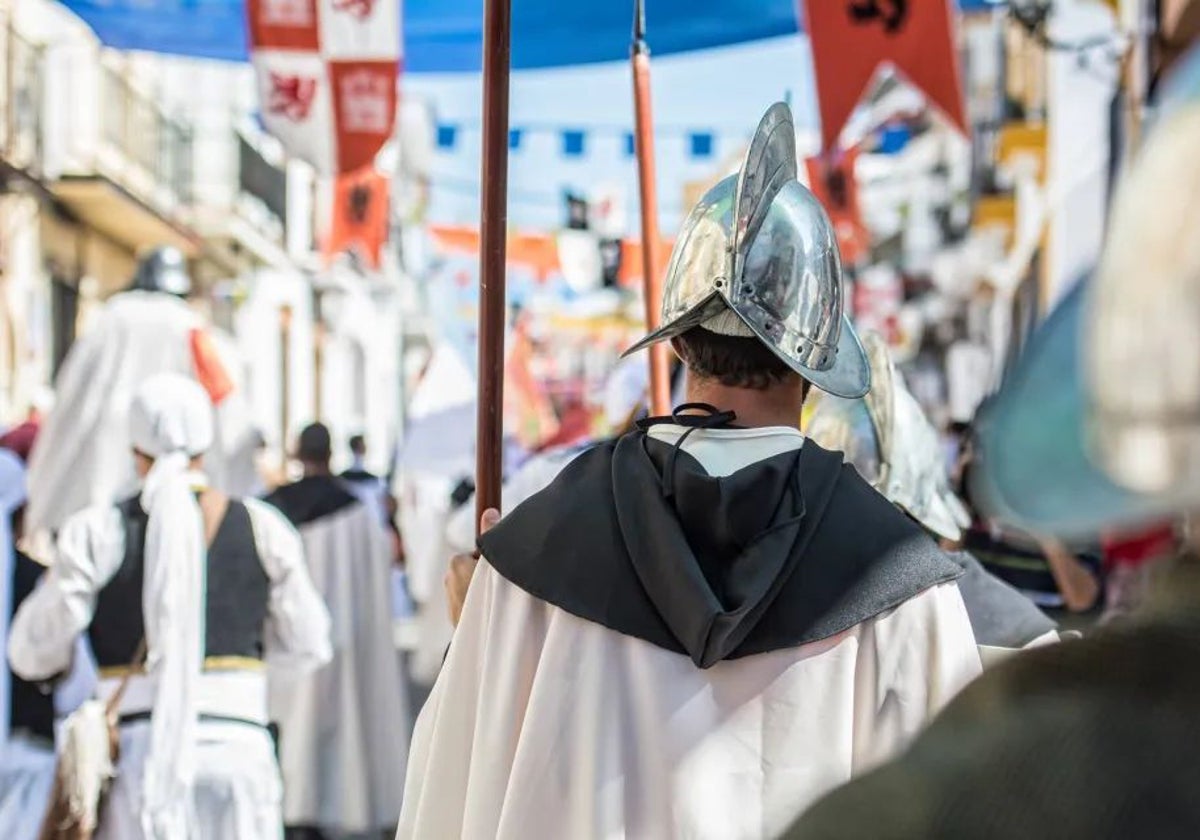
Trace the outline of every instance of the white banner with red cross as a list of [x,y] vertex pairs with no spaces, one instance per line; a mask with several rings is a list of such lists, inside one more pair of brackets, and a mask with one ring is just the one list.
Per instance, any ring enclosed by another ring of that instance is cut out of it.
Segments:
[[377,152],[391,136],[396,115],[401,54],[401,0],[247,0],[252,61],[256,73],[262,119],[267,131],[280,140],[289,154],[307,161],[325,175],[355,171],[371,164]]

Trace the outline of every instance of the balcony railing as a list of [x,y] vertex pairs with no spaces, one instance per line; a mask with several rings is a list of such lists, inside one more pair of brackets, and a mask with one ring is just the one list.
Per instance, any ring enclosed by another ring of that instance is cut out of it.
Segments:
[[0,72],[3,76],[0,94],[3,98],[0,122],[0,153],[8,163],[36,175],[41,175],[42,153],[42,109],[44,100],[41,68],[43,48],[24,39],[9,25],[4,25],[3,55],[0,59]]
[[160,194],[166,192],[166,203],[176,206],[188,205],[192,198],[193,176],[192,166],[193,138],[190,124],[168,117],[153,99],[136,90],[126,78],[110,67],[101,66],[101,133],[103,141],[130,165],[133,171],[126,173],[129,182],[122,184],[138,192],[150,191],[154,194],[145,196],[153,201]]

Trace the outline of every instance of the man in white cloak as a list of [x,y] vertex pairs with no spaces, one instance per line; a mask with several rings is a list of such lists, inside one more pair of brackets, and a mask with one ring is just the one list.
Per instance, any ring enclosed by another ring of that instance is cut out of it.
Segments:
[[120,750],[116,778],[101,813],[97,840],[278,840],[281,833],[281,785],[272,738],[268,732],[266,662],[303,670],[329,660],[329,616],[306,571],[299,535],[275,509],[258,501],[231,499],[207,488],[201,460],[213,437],[211,402],[202,388],[187,377],[162,373],[145,381],[135,394],[129,414],[133,456],[143,481],[140,493],[118,504],[90,508],[66,520],[59,534],[53,565],[40,586],[20,606],[11,629],[7,652],[14,671],[26,680],[46,681],[70,668],[77,638],[86,633],[100,669],[99,697],[106,701],[134,668],[119,706]]
[[129,410],[135,390],[152,375],[168,371],[187,376],[205,385],[214,419],[214,443],[206,457],[215,487],[236,496],[252,490],[237,479],[254,473],[231,462],[252,459],[253,429],[243,395],[237,390],[238,366],[227,343],[216,342],[202,319],[183,299],[192,290],[183,255],[173,248],[161,248],[143,257],[131,288],[107,301],[86,333],[73,346],[56,378],[56,401],[42,427],[29,464],[29,504],[25,519],[28,533],[58,529],[69,516],[92,505],[107,505],[136,488],[136,478],[129,456]]
[[776,835],[815,798],[897,751],[981,668],[957,579],[963,572],[930,538],[833,454],[806,440],[795,427],[809,386],[852,399],[869,390],[869,369],[862,347],[841,310],[841,267],[831,223],[814,198],[796,181],[795,134],[789,110],[780,103],[767,111],[740,173],[717,184],[691,213],[679,235],[666,281],[663,326],[634,347],[670,339],[687,367],[689,404],[574,458],[547,488],[514,509],[480,539],[481,555],[446,662],[415,729],[399,838],[768,838]]
[[352,495],[330,470],[331,440],[327,427],[316,423],[301,431],[297,453],[305,472],[302,480],[279,488],[267,498],[299,529],[312,577],[328,604],[333,622],[333,660],[327,668],[297,680],[284,675],[272,680],[271,711],[279,727],[281,761],[285,786],[284,812],[286,825],[299,837],[375,836],[396,824],[407,755],[409,722],[399,665],[399,655],[392,641],[390,545],[374,510]]

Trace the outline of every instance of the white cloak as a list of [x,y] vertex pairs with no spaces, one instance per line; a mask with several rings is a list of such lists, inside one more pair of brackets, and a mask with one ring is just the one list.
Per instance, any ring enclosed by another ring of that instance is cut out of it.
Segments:
[[[195,368],[189,337],[193,330],[204,329],[203,320],[183,300],[161,292],[129,291],[114,296],[98,314],[90,329],[73,346],[56,379],[56,403],[41,429],[29,463],[29,503],[25,518],[26,533],[57,528],[71,515],[94,505],[108,505],[137,489],[129,432],[129,411],[135,389],[154,373],[173,372],[195,377]],[[254,438],[241,394],[233,393],[216,410],[216,441],[206,456],[214,487],[238,497],[249,488],[228,485],[227,477],[246,473],[225,462],[231,457],[252,457],[245,442]],[[233,380],[239,372],[229,358],[221,358]]]
[[[191,819],[194,840],[276,840],[281,836],[280,783],[273,745],[267,730],[267,679],[263,670],[206,671],[200,679],[198,705],[200,714],[233,717],[262,725],[201,721]],[[44,680],[71,667],[77,639],[91,623],[98,593],[118,571],[125,557],[124,525],[118,508],[103,506],[84,511],[66,521],[58,540],[56,561],[36,590],[21,604],[10,630],[8,654],[13,670],[27,680]],[[261,502],[246,499],[259,556],[271,584],[265,640],[267,661],[274,667],[301,669],[315,666],[329,659],[329,617],[305,569],[299,537],[277,510]],[[141,840],[141,819],[142,767],[149,745],[149,721],[122,726],[119,773],[102,816],[96,840]],[[122,715],[150,710],[156,686],[154,673],[132,677],[119,710]],[[100,680],[97,695],[104,700],[119,687],[118,676]]]
[[[820,795],[897,752],[960,688],[980,673],[980,662],[963,602],[953,582],[934,586],[899,606],[823,641],[723,662],[700,670],[686,657],[579,618],[524,592],[480,561],[444,668],[416,725],[398,838],[573,838],[710,838],[773,838]],[[750,463],[800,446],[804,439],[793,429],[696,430],[682,446],[713,475],[726,475]],[[685,431],[678,426],[655,427],[650,434],[673,443]]]
[[357,833],[393,827],[399,814],[408,745],[409,718],[399,666],[399,655],[392,641],[391,596],[391,554],[386,535],[371,509],[357,501],[329,515],[300,526],[310,573],[329,608],[332,624],[333,659],[324,669],[307,676],[271,675],[271,716],[280,726],[281,763],[285,787],[284,814],[287,825],[314,826],[330,832]]

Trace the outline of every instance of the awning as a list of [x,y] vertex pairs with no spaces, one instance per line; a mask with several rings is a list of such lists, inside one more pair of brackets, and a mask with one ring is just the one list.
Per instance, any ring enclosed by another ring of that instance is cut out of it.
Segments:
[[[115,48],[238,61],[248,57],[243,0],[63,0],[64,4],[89,24],[104,44]],[[534,69],[623,60],[629,55],[633,0],[514,0],[512,11],[512,62],[514,69]],[[651,47],[656,55],[685,52],[799,33],[799,0],[647,0],[647,21]],[[404,0],[404,59],[406,72],[476,72],[480,69],[483,0]],[[995,6],[990,0],[958,0],[961,9],[974,11]]]

